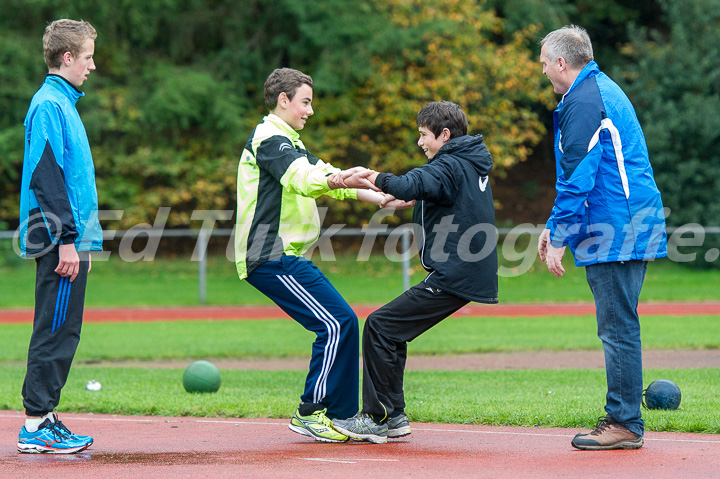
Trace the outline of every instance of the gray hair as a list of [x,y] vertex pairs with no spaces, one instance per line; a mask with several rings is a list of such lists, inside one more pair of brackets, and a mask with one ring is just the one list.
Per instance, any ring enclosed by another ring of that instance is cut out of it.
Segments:
[[545,54],[552,63],[562,56],[571,68],[576,69],[580,69],[589,63],[594,60],[592,45],[591,41],[585,29],[575,25],[569,25],[551,32],[546,35],[540,42],[541,47],[545,46]]

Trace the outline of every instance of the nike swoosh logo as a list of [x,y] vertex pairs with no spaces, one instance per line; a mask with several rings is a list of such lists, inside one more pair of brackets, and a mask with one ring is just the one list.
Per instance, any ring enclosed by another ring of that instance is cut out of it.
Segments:
[[487,184],[489,180],[489,176],[484,176],[486,177],[480,177],[479,182],[480,191],[485,192]]

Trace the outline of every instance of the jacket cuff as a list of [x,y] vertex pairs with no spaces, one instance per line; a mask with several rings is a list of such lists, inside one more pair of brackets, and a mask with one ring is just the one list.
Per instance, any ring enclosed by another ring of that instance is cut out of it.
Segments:
[[375,186],[376,186],[381,189],[384,193],[387,193],[387,189],[388,183],[390,179],[393,175],[389,173],[378,173],[378,174],[375,180]]
[[552,245],[557,248],[567,246],[573,236],[577,235],[579,229],[579,225],[575,225],[569,226],[562,223],[558,224],[551,220],[549,220],[546,225],[550,232],[549,240]]
[[61,235],[58,243],[61,245],[74,244],[76,239],[77,239],[78,235],[76,232],[65,232],[61,234]]

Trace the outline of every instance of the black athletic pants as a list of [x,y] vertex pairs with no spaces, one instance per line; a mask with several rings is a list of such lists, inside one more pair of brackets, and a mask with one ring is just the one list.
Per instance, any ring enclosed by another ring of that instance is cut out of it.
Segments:
[[407,354],[407,343],[466,305],[469,301],[438,289],[419,283],[389,303],[369,315],[364,327],[362,343],[363,367],[363,412],[370,414],[378,421],[384,421],[391,417],[394,412],[403,412],[405,407],[403,388],[403,380]]
[[79,342],[83,315],[85,291],[89,264],[87,252],[78,252],[81,260],[79,273],[73,282],[69,282],[69,277],[62,277],[54,272],[59,262],[59,249],[55,247],[43,256],[36,258],[36,277],[34,323],[28,353],[27,370],[22,390],[23,402],[27,415],[38,416],[52,412],[59,402],[61,391],[65,384]]

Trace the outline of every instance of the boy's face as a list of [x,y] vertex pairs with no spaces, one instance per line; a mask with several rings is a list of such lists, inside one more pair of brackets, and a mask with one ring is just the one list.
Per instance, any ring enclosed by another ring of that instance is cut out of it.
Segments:
[[423,150],[428,159],[432,159],[443,145],[450,139],[450,133],[447,128],[443,129],[437,138],[428,128],[421,126],[418,129],[420,135],[417,143]]
[[312,101],[313,93],[312,87],[306,84],[302,84],[296,91],[292,100],[289,100],[285,93],[280,93],[277,107],[272,111],[295,130],[302,130],[309,116],[313,115],[314,111],[311,105]]
[[75,86],[79,87],[83,84],[90,72],[96,69],[93,58],[94,52],[94,40],[89,38],[83,42],[80,54],[76,57],[71,54],[65,57],[70,59],[64,61],[58,73]]

